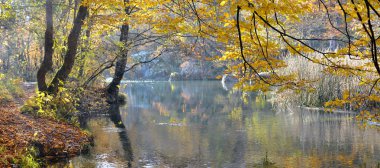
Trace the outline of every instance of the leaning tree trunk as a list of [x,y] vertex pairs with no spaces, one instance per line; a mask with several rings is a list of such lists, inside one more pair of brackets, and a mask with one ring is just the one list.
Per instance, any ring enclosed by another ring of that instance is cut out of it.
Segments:
[[92,21],[90,17],[89,12],[87,17],[89,18],[88,21],[88,27],[86,31],[85,32],[86,40],[85,38],[83,50],[81,52],[83,53],[80,55],[79,62],[79,71],[78,76],[79,78],[83,78],[84,76],[84,69],[86,61],[86,56],[90,50],[90,41],[92,25]]
[[108,100],[110,103],[114,103],[118,102],[118,96],[120,83],[124,75],[125,70],[127,61],[128,52],[127,45],[129,29],[129,25],[127,24],[126,24],[122,26],[121,31],[120,41],[123,42],[124,45],[122,49],[121,50],[121,56],[118,57],[116,63],[114,76],[112,82],[108,85],[107,90],[108,96]]
[[86,18],[87,11],[87,7],[83,6],[80,6],[72,29],[68,37],[68,50],[65,56],[63,65],[62,66],[58,71],[52,81],[48,89],[49,93],[50,93],[54,94],[58,92],[58,87],[62,85],[61,84],[65,82],[68,77],[68,76],[72,70],[75,60],[76,52],[77,54],[78,41],[82,27],[84,19]]
[[37,73],[38,90],[41,91],[47,91],[46,76],[47,72],[52,69],[52,56],[54,51],[53,48],[54,43],[53,40],[53,9],[52,0],[46,0],[46,24],[45,39],[44,58]]
[[[118,57],[116,63],[114,76],[112,81],[107,87],[108,102],[111,103],[117,103],[118,101],[118,96],[120,83],[124,75],[127,61],[128,51],[128,43],[129,25],[127,24],[123,24],[121,28],[121,31],[120,40],[123,44],[123,48],[121,50],[121,56]],[[125,7],[125,12],[128,16],[130,14],[129,7]],[[129,0],[124,0],[125,4],[129,2]]]

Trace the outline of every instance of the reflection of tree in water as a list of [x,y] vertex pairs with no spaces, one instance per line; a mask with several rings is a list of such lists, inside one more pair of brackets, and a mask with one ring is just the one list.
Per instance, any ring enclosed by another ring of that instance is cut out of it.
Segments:
[[118,132],[119,136],[124,152],[124,156],[126,160],[127,162],[128,160],[128,167],[132,167],[133,155],[133,153],[129,137],[128,136],[124,123],[122,122],[122,118],[120,114],[120,108],[119,104],[115,104],[110,106],[109,113],[111,121],[114,123],[115,127],[122,129],[123,130]]
[[[128,115],[127,119],[128,127],[133,132],[130,137],[133,143],[141,142],[133,148],[141,153],[156,153],[157,158],[152,157],[152,160],[158,160],[157,165],[161,163],[167,163],[175,167],[183,167],[190,165],[207,165],[213,167],[250,167],[267,165],[268,167],[279,166],[291,167],[295,165],[312,165],[312,167],[319,167],[359,165],[365,160],[371,165],[379,156],[373,156],[380,148],[376,145],[378,134],[368,136],[371,132],[364,132],[366,139],[360,138],[362,133],[351,122],[346,116],[327,113],[289,110],[279,111],[275,109],[267,102],[265,96],[257,94],[247,94],[237,91],[226,91],[218,86],[219,82],[198,82],[178,83],[139,84],[129,85],[126,91],[129,97]],[[186,121],[186,126],[159,125],[170,121]],[[364,156],[369,159],[352,160],[359,157],[369,148],[371,144],[375,144],[374,150]],[[325,154],[331,152],[334,156]],[[269,156],[265,156],[267,151]]]
[[[236,91],[225,91],[219,81],[212,82],[197,81],[195,82],[180,82],[164,83],[166,82],[152,84],[150,83],[131,83],[125,90],[129,97],[129,104],[133,104],[134,108],[140,108],[140,109],[156,111],[163,117],[167,117],[168,121],[182,121],[186,118],[187,122],[201,122],[205,125],[207,125],[209,119],[222,113],[229,114],[236,106],[240,107],[242,102],[241,100],[242,92]],[[243,109],[251,108],[244,105]],[[253,96],[247,96],[252,98]]]
[[59,167],[133,167],[132,163],[134,159],[130,137],[131,132],[127,132],[126,128],[122,121],[122,116],[120,113],[119,105],[114,105],[104,112],[100,113],[93,113],[90,115],[80,117],[80,121],[81,127],[90,130],[94,138],[94,144],[91,148],[89,153],[81,155],[77,157],[70,159],[70,162],[64,163],[61,165],[56,165]]
[[[151,120],[157,123],[173,122],[184,122],[190,124],[183,127],[169,126],[146,125],[144,123],[144,136],[131,139],[141,141],[146,141],[152,149],[145,148],[149,151],[153,150],[162,152],[164,156],[160,155],[163,160],[168,160],[176,166],[180,166],[181,164],[198,165],[209,164],[205,158],[211,158],[212,165],[225,166],[226,160],[234,166],[242,167],[245,156],[245,151],[246,137],[244,132],[233,133],[234,138],[230,138],[230,134],[223,134],[236,131],[230,125],[237,125],[232,121],[220,122],[221,116],[227,117],[232,110],[237,107],[243,110],[251,108],[248,104],[242,103],[241,98],[243,93],[238,91],[226,91],[220,86],[220,82],[204,82],[199,81],[184,83],[180,82],[149,84],[131,84],[126,92],[130,99],[128,110],[133,112],[129,114],[131,129],[138,128],[131,124],[138,120],[142,121]],[[239,122],[239,130],[243,126],[246,119],[245,112],[238,116],[243,125]],[[248,102],[254,96],[248,96]],[[212,153],[204,152],[208,149]]]

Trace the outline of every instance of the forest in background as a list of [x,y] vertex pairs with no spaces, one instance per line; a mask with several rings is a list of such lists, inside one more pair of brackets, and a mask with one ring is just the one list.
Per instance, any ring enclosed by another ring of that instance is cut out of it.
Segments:
[[[52,0],[44,2],[24,0],[20,1],[4,0],[1,3],[1,36],[3,40],[0,46],[0,71],[8,76],[26,81],[38,81],[36,77],[39,69],[39,85],[48,88],[63,82],[82,87],[103,83],[104,79],[109,77],[118,78],[123,77],[127,80],[168,80],[172,74],[183,80],[220,78],[223,74],[229,74],[240,81],[235,87],[248,91],[268,91],[274,89],[278,93],[294,94],[306,100],[297,100],[308,106],[324,105],[349,109],[376,111],[379,98],[378,94],[378,76],[380,69],[377,62],[379,36],[378,32],[379,16],[377,1],[326,1],[320,0],[303,2],[294,0],[280,2],[274,1],[257,2],[225,1],[82,1],[76,0],[56,1]],[[117,74],[118,62],[126,65]],[[333,83],[335,87],[325,87]],[[114,86],[120,83],[115,81]]]
[[[23,96],[23,82],[37,81],[37,91],[20,110],[24,113],[76,123],[78,110],[83,108],[83,95],[103,87],[102,95],[110,105],[125,100],[119,93],[121,80],[213,80],[228,76],[229,80],[234,82],[234,88],[249,92],[261,91],[271,93],[274,100],[279,105],[290,105],[313,107],[323,107],[327,111],[338,109],[358,112],[358,120],[368,120],[379,122],[380,83],[380,68],[378,60],[380,40],[380,2],[371,0],[337,0],[333,1],[319,0],[302,1],[298,0],[286,0],[282,1],[270,0],[263,1],[189,0],[49,0],[43,1],[27,0],[0,0],[0,102],[8,102]],[[108,78],[112,79],[108,84],[104,81]]]
[[373,118],[378,117],[378,84],[380,68],[378,64],[379,22],[378,1],[325,1],[321,0],[304,2],[292,0],[282,2],[272,1],[264,2],[216,1],[82,1],[77,0],[40,2],[31,0],[16,1],[4,0],[1,4],[1,35],[3,39],[0,48],[0,71],[7,76],[2,78],[3,85],[25,81],[38,81],[39,91],[57,94],[58,87],[75,88],[85,88],[98,85],[103,85],[106,78],[114,79],[107,87],[110,102],[117,99],[117,87],[122,79],[129,80],[167,80],[172,76],[179,80],[189,80],[220,79],[224,73],[237,80],[235,87],[247,91],[273,91],[280,101],[310,106],[340,108],[362,112],[362,116]]

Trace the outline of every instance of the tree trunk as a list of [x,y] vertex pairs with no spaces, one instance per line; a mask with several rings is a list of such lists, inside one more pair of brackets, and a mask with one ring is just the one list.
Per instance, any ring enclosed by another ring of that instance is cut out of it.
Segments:
[[87,7],[83,6],[80,6],[77,16],[76,16],[74,24],[72,29],[68,37],[68,50],[65,56],[63,65],[62,66],[56,74],[48,89],[49,93],[53,93],[54,94],[58,92],[58,87],[62,85],[61,84],[65,82],[68,77],[68,76],[72,70],[75,60],[76,52],[77,54],[78,41],[82,27],[84,19],[85,19],[87,12]]
[[108,98],[109,103],[117,103],[118,101],[118,96],[120,83],[123,77],[125,71],[127,60],[128,52],[127,45],[129,30],[129,26],[128,24],[124,24],[121,29],[121,33],[120,40],[124,45],[124,46],[121,50],[121,56],[118,57],[116,63],[114,76],[112,81],[108,86],[107,88]]
[[54,35],[53,28],[53,15],[52,0],[46,0],[46,24],[45,39],[44,58],[37,73],[38,90],[41,91],[47,91],[46,77],[46,73],[50,70],[52,69],[52,56],[54,51],[53,48],[54,43],[53,38],[53,33]]
[[[128,54],[128,43],[129,28],[129,24],[125,23],[121,26],[121,31],[120,40],[123,44],[124,45],[122,49],[121,50],[121,56],[118,57],[116,61],[115,71],[114,76],[112,81],[107,87],[108,102],[112,104],[118,103],[119,99],[118,95],[120,83],[123,78],[125,72]],[[125,12],[128,16],[130,13],[130,9],[131,8],[127,7],[125,8]],[[124,4],[128,3],[130,1],[128,0],[124,0]]]
[[[82,50],[82,54],[80,55],[79,64],[79,71],[78,76],[79,78],[83,78],[84,76],[84,69],[86,61],[85,57],[89,55],[88,54],[90,50],[90,43],[91,41],[90,36],[91,38],[92,21],[91,19],[88,19],[88,27],[85,34],[86,38],[84,42],[85,45],[84,46]],[[89,15],[86,17],[90,18],[89,12],[87,15]]]

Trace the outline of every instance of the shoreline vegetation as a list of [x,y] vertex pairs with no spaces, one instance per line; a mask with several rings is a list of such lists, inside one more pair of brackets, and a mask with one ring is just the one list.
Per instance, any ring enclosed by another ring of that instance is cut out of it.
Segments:
[[[20,110],[22,104],[30,99],[34,96],[35,85],[22,85],[22,89],[24,92],[23,96],[18,97],[14,96],[14,98],[5,100],[1,102],[0,111],[1,115],[0,120],[0,167],[15,167],[19,166],[24,167],[38,167],[83,153],[87,151],[93,143],[93,139],[90,133],[82,129],[77,125],[65,121],[61,121],[51,118],[22,113]],[[84,103],[84,105],[91,106],[90,103]],[[82,104],[82,109],[85,108]]]
[[[17,95],[11,91],[13,98],[5,101],[1,101],[0,112],[3,115],[0,118],[0,147],[0,167],[15,166],[20,165],[24,167],[35,167],[42,166],[49,163],[72,157],[87,151],[93,143],[93,139],[89,133],[79,127],[80,122],[76,124],[65,121],[38,115],[31,113],[24,113],[20,111],[22,105],[26,102],[32,100],[36,97],[34,92],[35,88],[35,84],[16,83],[22,87],[12,90],[19,90]],[[108,112],[109,105],[106,101],[105,89],[95,88],[88,88],[80,94],[80,99],[76,104],[75,108],[80,111],[75,114],[78,118],[79,122],[89,116],[95,114]],[[304,105],[296,107],[315,110],[326,110],[325,108],[313,106],[308,107]],[[275,97],[276,100],[272,101],[278,105],[287,102],[278,102],[282,100]],[[336,112],[336,110],[332,110],[328,112]],[[294,95],[295,93],[287,95]],[[300,99],[300,97],[294,97]],[[291,99],[285,99],[289,101]],[[339,112],[343,112],[341,109]]]
[[[322,65],[315,64],[305,59],[297,58],[291,55],[287,55],[284,60],[288,66],[279,71],[284,75],[296,74],[298,80],[309,81],[304,85],[306,86],[304,90],[287,90],[278,92],[274,90],[274,94],[272,100],[276,105],[281,107],[285,106],[289,106],[299,107],[307,109],[316,109],[328,112],[353,112],[357,114],[355,119],[364,123],[371,122],[380,123],[380,113],[377,112],[378,107],[380,107],[379,103],[370,99],[361,99],[357,100],[355,99],[358,94],[366,95],[366,94],[371,93],[377,95],[378,91],[371,91],[373,88],[360,82],[360,80],[354,75],[349,74],[343,77],[337,74],[326,72]],[[367,62],[354,61],[346,57],[345,62],[352,65],[359,66]],[[307,55],[311,58],[317,59],[323,56],[316,53]]]
[[[105,0],[99,1],[73,0],[58,2],[53,0],[37,1],[3,0],[0,4],[0,36],[3,40],[0,45],[0,166],[35,167],[51,158],[69,157],[85,151],[92,142],[91,135],[80,128],[81,120],[92,114],[109,112],[108,107],[126,102],[126,98],[120,91],[124,79],[167,79],[171,81],[190,79],[208,79],[213,78],[232,81],[236,89],[246,92],[261,92],[270,94],[273,101],[278,108],[295,107],[324,108],[327,113],[336,110],[358,111],[355,119],[363,124],[376,125],[380,122],[380,63],[379,59],[380,33],[380,1],[367,0],[362,1],[301,1],[297,0],[281,1],[193,1],[185,5],[180,1],[124,1]],[[24,85],[23,81],[37,81],[36,85]],[[104,85],[104,78],[111,76],[108,84]],[[228,90],[227,86],[223,85],[224,90]],[[228,79],[228,75],[234,76]]]
[[[0,119],[0,160],[0,167],[12,167],[16,166],[29,167],[39,167],[53,162],[72,157],[87,151],[93,143],[92,135],[79,127],[82,125],[81,121],[94,114],[103,114],[107,112],[110,106],[107,100],[107,89],[102,85],[95,86],[84,89],[69,89],[77,87],[72,86],[65,88],[59,89],[56,96],[51,96],[35,92],[36,88],[36,83],[24,83],[20,78],[2,82],[2,91],[0,111],[2,115]],[[270,96],[273,103],[280,108],[284,105],[297,107],[312,110],[322,110],[328,112],[354,112],[358,115],[355,119],[359,121],[365,121],[377,123],[379,116],[372,116],[371,120],[363,114],[354,109],[352,105],[348,104],[341,109],[331,109],[325,106],[326,101],[344,97],[344,90],[350,89],[359,92],[364,92],[371,88],[359,87],[356,82],[332,75],[325,75],[321,66],[309,63],[305,60],[298,60],[292,57],[288,57],[285,61],[291,66],[282,70],[283,74],[292,73],[296,73],[300,79],[311,80],[315,81],[310,87],[312,91],[298,93],[294,91],[287,91],[278,93],[274,90],[274,95]],[[233,85],[238,80],[226,80],[224,84]],[[125,100],[124,96],[120,94],[118,100]],[[334,86],[335,90],[331,90],[330,86]],[[376,126],[378,124],[367,124]],[[364,126],[366,122],[362,122]]]

